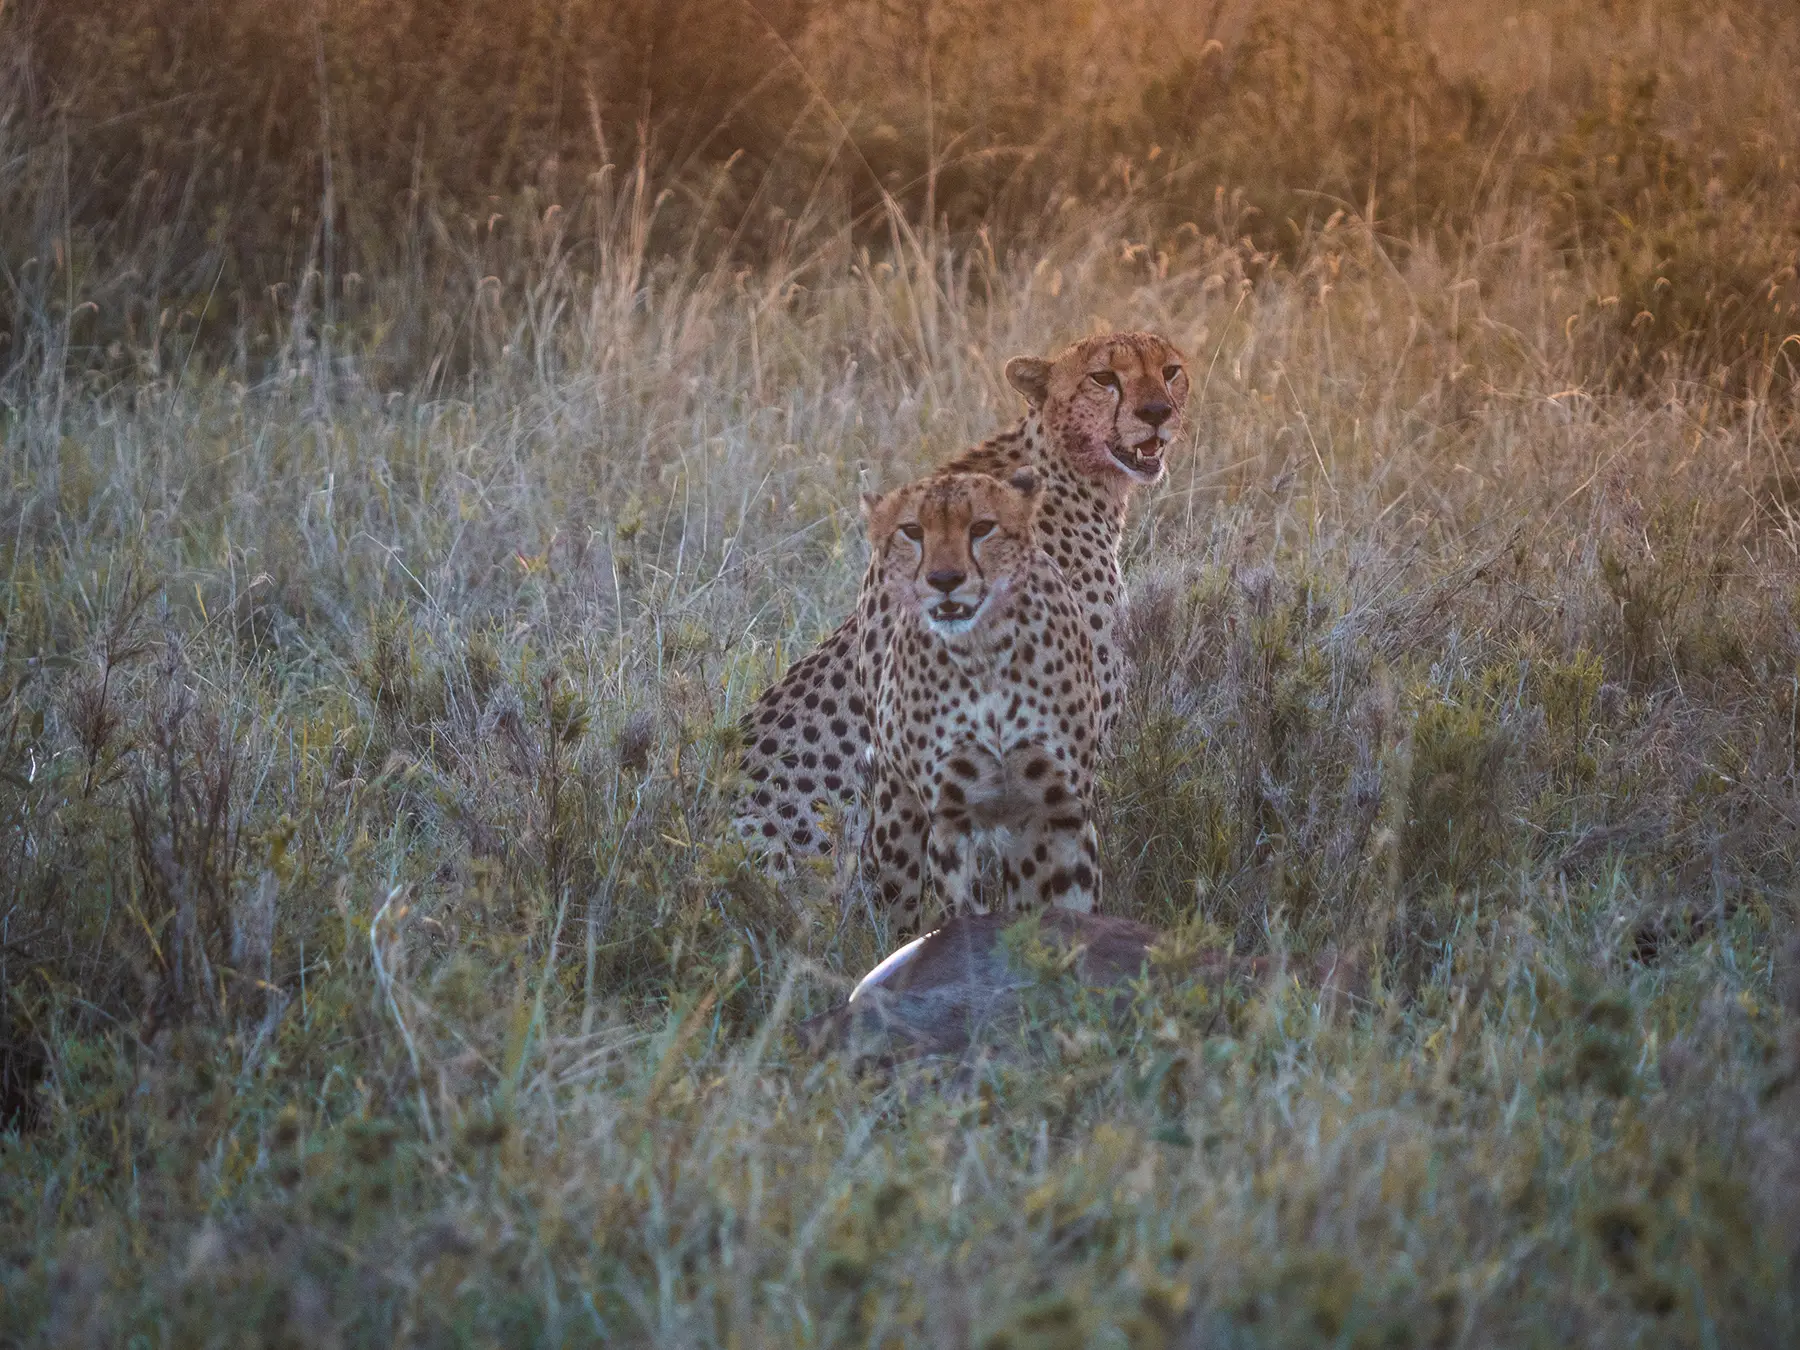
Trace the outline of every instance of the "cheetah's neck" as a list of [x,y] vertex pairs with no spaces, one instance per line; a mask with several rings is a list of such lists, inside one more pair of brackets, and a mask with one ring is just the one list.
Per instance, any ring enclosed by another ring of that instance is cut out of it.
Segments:
[[1080,472],[1072,466],[1043,425],[1040,411],[1033,409],[1014,427],[967,451],[946,467],[950,470],[985,473],[1002,477],[1015,468],[1031,466],[1046,478],[1045,501],[1064,501],[1087,508],[1077,513],[1099,524],[1116,546],[1122,535],[1130,497],[1135,485],[1123,475],[1108,474],[1101,480]]

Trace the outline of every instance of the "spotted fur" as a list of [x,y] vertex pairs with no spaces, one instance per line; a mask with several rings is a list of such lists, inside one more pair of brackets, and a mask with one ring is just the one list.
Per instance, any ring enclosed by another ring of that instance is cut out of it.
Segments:
[[988,837],[1000,845],[1002,901],[1008,910],[1059,906],[1091,912],[1100,885],[1097,837],[1092,819],[1094,759],[1100,736],[1100,690],[1089,635],[1060,567],[1037,545],[1032,526],[1044,486],[1032,469],[1019,469],[1005,482],[984,474],[942,473],[863,504],[873,552],[882,559],[883,581],[873,604],[890,634],[875,679],[870,823],[863,855],[878,897],[894,909],[902,929],[917,926],[930,888],[950,914],[986,912],[977,888],[977,846]]
[[[1169,341],[1151,334],[1125,333],[1086,339],[1048,361],[1022,357],[1007,363],[1007,379],[1028,403],[1028,413],[1017,427],[963,453],[944,469],[1005,477],[1018,468],[1034,468],[1043,486],[1034,526],[1039,544],[1060,569],[1088,634],[1100,690],[1102,735],[1112,727],[1125,674],[1114,628],[1125,598],[1117,558],[1129,499],[1136,488],[1161,479],[1167,446],[1178,437],[1189,386],[1184,357]],[[855,846],[864,823],[862,768],[871,741],[870,700],[880,656],[888,644],[888,621],[873,608],[882,585],[880,552],[872,555],[856,612],[761,696],[743,721],[745,791],[735,820],[738,830],[779,872],[793,859],[830,853],[833,838],[822,822],[835,813]]]

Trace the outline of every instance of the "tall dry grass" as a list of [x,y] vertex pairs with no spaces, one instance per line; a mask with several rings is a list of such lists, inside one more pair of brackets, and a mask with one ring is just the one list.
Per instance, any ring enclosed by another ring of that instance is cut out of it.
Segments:
[[[1446,4],[1036,10],[1029,16],[948,5],[800,12],[724,104],[696,39],[693,109],[780,116],[747,158],[655,119],[596,66],[566,123],[534,73],[616,31],[572,6],[407,31],[398,10],[161,6],[159,31],[13,7],[0,217],[6,303],[0,503],[0,1044],[4,1337],[30,1343],[1294,1344],[1782,1344],[1795,1315],[1794,889],[1800,642],[1795,623],[1794,90],[1777,69],[1800,35],[1778,6],[1537,7],[1491,21]],[[1155,973],[1125,1010],[1050,986],[1041,1039],[969,1072],[869,1080],[803,1058],[785,1033],[887,944],[862,895],[818,874],[775,888],[725,839],[733,722],[757,691],[849,608],[859,572],[856,491],[899,482],[1014,417],[1000,363],[1109,323],[1167,331],[1194,363],[1191,439],[1127,539],[1136,683],[1104,791],[1108,907],[1260,953],[1356,948],[1375,977],[1370,1005],[1334,1025],[1295,987],[1213,989]],[[297,130],[255,143],[259,88]],[[764,40],[692,15],[725,55]],[[382,58],[404,32],[430,75]],[[206,95],[214,51],[242,68]],[[563,178],[542,179],[548,117]]]

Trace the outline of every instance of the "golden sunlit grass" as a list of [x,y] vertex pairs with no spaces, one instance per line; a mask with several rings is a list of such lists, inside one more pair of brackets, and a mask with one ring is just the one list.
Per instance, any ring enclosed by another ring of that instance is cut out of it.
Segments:
[[[210,7],[158,0],[158,26],[57,24],[54,5],[12,7],[0,175],[0,567],[0,1341],[51,1344],[1785,1345],[1796,1314],[1800,991],[1789,968],[1800,833],[1796,334],[1800,26],[1780,4],[1334,5],[879,7],[681,10],[667,67],[637,84],[630,6],[463,4],[435,25],[394,6]],[[857,491],[895,485],[1016,416],[999,366],[1105,324],[1166,331],[1194,366],[1189,441],[1127,537],[1133,692],[1105,778],[1106,907],[1301,964],[1329,942],[1360,953],[1374,980],[1367,1006],[1333,1022],[1295,985],[1222,990],[1157,974],[1123,1007],[1052,989],[1039,1037],[964,1074],[922,1068],[870,1079],[802,1054],[790,1033],[889,945],[860,895],[821,875],[774,887],[726,840],[734,718],[851,605],[860,568]]]

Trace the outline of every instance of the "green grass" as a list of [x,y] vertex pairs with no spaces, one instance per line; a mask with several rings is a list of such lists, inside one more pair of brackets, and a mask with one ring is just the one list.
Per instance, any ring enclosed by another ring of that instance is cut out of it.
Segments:
[[[40,270],[62,228],[46,175],[0,190],[0,257],[11,280],[0,427],[0,1344],[1265,1346],[1786,1345],[1800,1316],[1800,989],[1794,933],[1800,836],[1800,540],[1790,508],[1800,417],[1791,367],[1793,118],[1743,121],[1794,96],[1757,73],[1800,36],[1756,10],[1647,5],[1585,28],[1580,70],[1533,64],[1553,35],[1527,14],[1483,64],[1461,50],[1449,3],[1390,29],[1370,5],[1273,128],[1269,164],[1210,135],[1280,89],[1283,48],[1252,25],[1218,97],[1147,91],[1205,132],[1164,152],[1187,166],[1155,188],[1106,179],[1109,148],[1046,138],[1088,177],[1080,201],[1024,226],[991,182],[987,239],[927,225],[896,188],[886,243],[809,167],[784,250],[749,259],[710,246],[691,192],[666,237],[657,194],[698,181],[644,162],[570,199],[582,243],[524,229],[544,204],[512,195],[491,253],[422,225],[384,241],[462,270],[371,269],[334,318],[303,290],[217,334],[176,311],[167,345],[124,331],[113,357],[83,348],[84,290],[162,305],[135,261],[184,246],[149,227],[85,274]],[[1122,1007],[1059,988],[1033,1009],[1037,1033],[976,1063],[868,1076],[804,1054],[792,1033],[891,944],[863,894],[826,871],[774,885],[728,839],[734,719],[851,605],[861,565],[856,493],[897,484],[1015,417],[999,367],[1101,324],[1159,328],[1188,351],[1197,389],[1170,479],[1135,510],[1126,546],[1133,688],[1104,777],[1105,908],[1305,966],[1328,943],[1359,953],[1373,988],[1354,1013],[1327,1017],[1298,982],[1219,990],[1157,972]],[[1340,62],[1391,62],[1516,104],[1517,131],[1461,150],[1430,128],[1406,227],[1350,209],[1240,229],[1229,203],[1291,201],[1309,135],[1357,145],[1330,110]],[[974,69],[936,69],[945,118],[975,121]],[[38,173],[55,146],[0,118]],[[996,124],[1026,76],[1009,68],[993,90]],[[1430,203],[1483,173],[1455,219]],[[1652,89],[1606,71],[1658,69]]]

